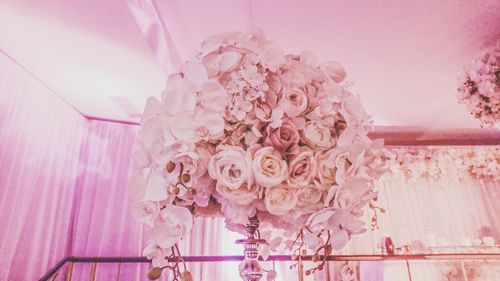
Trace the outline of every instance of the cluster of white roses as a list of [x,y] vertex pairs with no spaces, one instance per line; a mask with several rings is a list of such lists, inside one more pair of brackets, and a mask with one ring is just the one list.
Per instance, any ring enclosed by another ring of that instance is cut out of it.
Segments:
[[458,89],[458,96],[459,102],[464,103],[472,115],[481,121],[482,126],[485,126],[500,129],[500,42],[498,42],[495,47],[485,52],[482,57],[473,62],[471,66],[467,69]]
[[[429,178],[439,179],[444,176],[448,176],[460,180],[467,176],[496,181],[500,180],[500,147],[496,146],[482,146],[480,147],[456,147],[452,148],[446,147],[414,148],[386,148],[382,150],[380,160],[388,169],[387,175],[398,175],[410,180],[414,179]],[[448,181],[448,177],[444,178]]]
[[[131,181],[130,191],[134,199],[134,217],[153,226],[152,243],[144,253],[158,265],[163,263],[161,258],[192,225],[191,216],[224,216],[229,229],[237,230],[252,216],[257,215],[263,225],[294,233],[306,226],[316,239],[330,230],[335,238],[335,250],[343,247],[351,235],[362,231],[364,223],[359,220],[364,206],[376,196],[373,181],[382,171],[375,161],[381,142],[372,142],[366,135],[373,125],[357,99],[340,84],[346,76],[344,69],[337,63],[318,64],[312,54],[284,55],[278,47],[258,33],[231,33],[211,37],[203,43],[202,50],[195,59],[184,64],[180,72],[169,76],[167,86],[160,101],[153,97],[148,100],[141,123],[141,147],[135,156],[137,165],[144,173]],[[319,243],[310,243],[311,248],[318,247]]]

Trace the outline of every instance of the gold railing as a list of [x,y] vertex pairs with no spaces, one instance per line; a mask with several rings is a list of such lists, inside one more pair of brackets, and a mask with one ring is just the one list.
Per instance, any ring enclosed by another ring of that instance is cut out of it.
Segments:
[[[442,253],[438,254],[426,254],[372,255],[344,255],[330,256],[326,257],[327,261],[398,261],[398,260],[406,263],[408,275],[408,280],[412,281],[412,275],[409,261],[442,261],[446,260],[455,261],[461,261],[463,270],[465,270],[464,263],[465,260],[496,260],[500,261],[500,253]],[[108,263],[114,263],[118,264],[117,275],[116,281],[120,280],[120,274],[123,263],[150,263],[150,261],[143,257],[68,257],[62,260],[42,277],[39,281],[53,281],[61,274],[65,274],[65,281],[73,281],[74,265],[78,263],[90,263],[90,272],[89,281],[96,281],[96,277],[99,264]],[[187,256],[183,258],[185,262],[216,262],[239,261],[243,260],[243,256]],[[275,261],[279,262],[292,261],[292,257],[288,255],[275,255],[269,257],[266,261]],[[302,261],[312,261],[312,256],[303,256]]]

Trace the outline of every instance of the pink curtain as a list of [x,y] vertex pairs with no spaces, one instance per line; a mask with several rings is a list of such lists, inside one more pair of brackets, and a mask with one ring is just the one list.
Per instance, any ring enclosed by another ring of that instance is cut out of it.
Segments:
[[[132,156],[137,144],[136,137],[138,128],[134,126],[116,124],[97,121],[89,121],[85,135],[83,139],[76,183],[76,207],[77,211],[73,223],[71,256],[142,256],[142,251],[148,241],[148,230],[141,224],[130,217],[131,201],[128,197],[126,188],[128,179],[135,171],[132,164]],[[190,237],[186,237],[179,247],[184,255],[216,255],[223,244],[221,240],[222,225],[220,219],[197,219]],[[120,273],[121,280],[143,280],[149,268],[148,264],[136,265],[122,265]],[[196,280],[203,280],[200,276],[218,276],[218,267],[214,264],[204,264],[194,263],[189,266]],[[118,264],[110,264],[98,267],[97,280],[109,280],[116,277]],[[83,280],[89,276],[90,267],[75,265],[75,280]]]
[[[498,232],[498,222],[500,218],[499,184],[468,177],[460,181],[444,173],[440,179],[424,178],[408,180],[398,175],[387,175],[377,183],[380,194],[379,205],[387,210],[387,214],[379,214],[380,229],[357,236],[341,254],[378,254],[380,238],[390,235],[397,247],[415,241],[420,241],[427,247],[432,247],[445,239],[452,245],[461,245],[465,237],[471,240],[478,237],[481,228],[487,226]],[[148,238],[148,229],[132,219],[130,215],[130,202],[126,193],[127,178],[134,172],[131,160],[136,144],[137,127],[94,121],[90,121],[82,145],[82,154],[79,165],[79,176],[76,185],[78,211],[75,219],[72,256],[140,256]],[[181,250],[184,255],[239,255],[243,250],[233,242],[240,236],[225,230],[222,219],[197,219],[191,235],[182,242]],[[361,262],[359,270],[363,280],[406,280],[407,274],[405,262]],[[204,280],[210,276],[210,280],[238,280],[237,262],[224,263],[188,264],[196,280]],[[148,269],[147,265],[128,265],[121,268],[121,280],[139,280],[144,277]],[[412,263],[415,276],[432,279],[440,273],[439,268],[429,262],[425,268],[418,263]],[[297,273],[288,269],[289,263],[275,263],[279,273],[278,281],[297,280]],[[98,279],[107,280],[116,276],[118,264],[100,266],[97,272]],[[89,276],[90,267],[81,265],[76,270],[77,280],[83,280]],[[330,263],[331,280],[338,280],[342,263]],[[314,277],[305,280],[327,280],[323,272]],[[267,269],[272,268],[272,262],[266,262],[263,266]],[[371,213],[367,211],[365,220],[369,221]]]
[[85,119],[38,82],[0,51],[0,265],[0,280],[34,280],[67,255],[69,247],[68,236],[73,206],[74,190],[81,142],[85,123]]

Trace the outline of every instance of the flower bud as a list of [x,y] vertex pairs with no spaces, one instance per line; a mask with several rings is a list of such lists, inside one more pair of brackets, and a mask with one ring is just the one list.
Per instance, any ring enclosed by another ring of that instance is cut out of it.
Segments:
[[173,172],[176,166],[175,163],[174,163],[170,161],[166,166],[165,168],[167,172],[171,173],[172,172]]
[[155,267],[151,269],[148,274],[148,279],[152,280],[156,280],[160,278],[162,274],[162,268],[158,267]]
[[182,181],[185,183],[189,182],[191,178],[192,177],[188,174],[183,174],[182,177]]
[[181,275],[181,280],[184,281],[193,281],[193,279],[192,274],[188,271],[184,271]]
[[180,191],[180,188],[178,186],[172,185],[170,186],[170,190],[169,190],[171,194],[176,195],[178,195]]

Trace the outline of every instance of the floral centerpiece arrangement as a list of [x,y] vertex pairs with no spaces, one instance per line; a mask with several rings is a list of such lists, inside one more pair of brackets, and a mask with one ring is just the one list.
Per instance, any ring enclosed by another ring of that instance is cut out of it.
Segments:
[[460,103],[464,103],[471,114],[481,122],[482,126],[490,127],[500,129],[500,42],[498,42],[495,47],[485,52],[480,58],[473,62],[471,66],[465,70],[465,74],[461,81],[458,91],[458,98]]
[[134,199],[133,216],[151,227],[151,244],[143,251],[156,268],[170,268],[181,278],[178,262],[172,265],[168,260],[180,256],[176,244],[191,229],[194,216],[224,216],[228,229],[244,233],[244,226],[250,217],[258,217],[260,224],[258,235],[270,242],[260,247],[262,255],[285,248],[293,251],[295,257],[309,253],[314,255],[317,266],[305,272],[310,273],[323,267],[323,257],[344,247],[352,235],[364,232],[364,223],[360,218],[366,205],[377,211],[372,202],[378,196],[374,189],[374,180],[384,171],[376,161],[382,142],[370,140],[367,136],[373,125],[357,98],[342,83],[346,76],[345,70],[336,62],[318,63],[313,54],[285,55],[279,47],[259,33],[227,33],[208,38],[202,45],[201,52],[192,60],[185,63],[178,73],[170,75],[161,99],[149,98],[141,122],[140,149],[135,155],[135,161],[142,174],[132,179],[129,188]]

